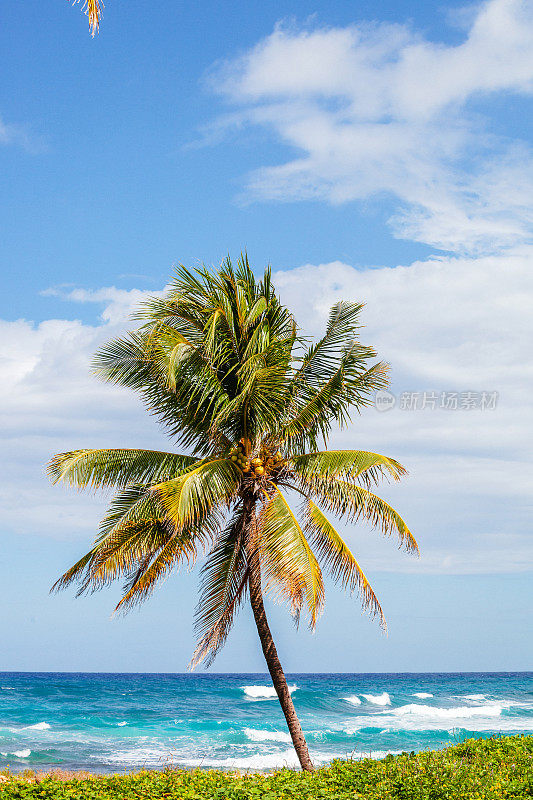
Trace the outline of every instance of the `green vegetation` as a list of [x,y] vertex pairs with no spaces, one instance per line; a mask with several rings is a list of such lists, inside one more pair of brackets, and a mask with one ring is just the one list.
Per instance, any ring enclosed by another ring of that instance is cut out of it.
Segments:
[[446,750],[387,757],[380,761],[337,761],[313,773],[304,773],[286,769],[267,775],[256,774],[235,776],[216,771],[188,771],[168,769],[160,772],[148,771],[128,775],[62,780],[52,775],[34,782],[14,777],[8,782],[0,785],[0,800],[53,800],[155,800],[159,798],[182,800],[316,800],[323,798],[330,800],[441,800],[525,800],[533,797],[533,735],[484,739],[471,739]]
[[314,769],[269,628],[263,600],[264,595],[285,601],[297,622],[303,612],[313,629],[324,605],[323,568],[344,588],[358,593],[364,607],[384,623],[381,607],[360,565],[325,513],[350,523],[365,520],[386,536],[393,534],[408,551],[417,552],[417,543],[400,515],[371,490],[381,478],[399,480],[406,470],[393,458],[362,450],[324,450],[331,431],[350,422],[350,415],[372,402],[373,393],[387,384],[387,367],[358,339],[361,304],[340,301],[332,307],[324,336],[312,345],[299,335],[295,319],[276,296],[268,268],[258,281],[243,256],[235,270],[228,258],[219,271],[178,269],[164,296],[146,301],[138,313],[139,329],[104,346],[96,356],[95,369],[105,380],[136,391],[173,441],[190,451],[186,454],[129,449],[86,449],[57,454],[49,464],[50,479],[83,489],[113,489],[116,493],[91,549],[60,578],[56,589],[78,582],[81,592],[98,590],[114,580],[124,579],[123,597],[116,608],[124,611],[148,598],[161,579],[207,552],[196,615],[198,644],[191,664],[210,663],[223,646],[242,603],[250,601],[265,659],[303,770]]

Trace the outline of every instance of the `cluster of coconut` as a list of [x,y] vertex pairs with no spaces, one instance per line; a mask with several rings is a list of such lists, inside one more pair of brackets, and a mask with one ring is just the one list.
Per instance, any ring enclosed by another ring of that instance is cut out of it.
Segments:
[[270,473],[275,472],[280,469],[283,463],[283,456],[279,451],[275,452],[262,449],[258,457],[250,458],[247,453],[248,449],[247,444],[244,440],[241,440],[238,445],[230,450],[230,458],[243,473],[251,477],[259,479],[266,473]]

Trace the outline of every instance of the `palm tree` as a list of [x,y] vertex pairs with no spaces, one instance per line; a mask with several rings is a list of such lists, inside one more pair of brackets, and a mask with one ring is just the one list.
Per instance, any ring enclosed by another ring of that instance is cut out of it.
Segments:
[[387,535],[395,533],[407,550],[418,551],[416,542],[398,513],[370,490],[382,476],[398,480],[406,471],[396,460],[375,453],[355,450],[320,450],[320,441],[326,444],[332,427],[348,424],[350,411],[368,405],[375,390],[387,385],[386,365],[374,362],[375,350],[359,343],[357,336],[361,304],[339,302],[332,308],[324,337],[311,345],[299,335],[295,320],[275,295],[269,268],[258,281],[243,256],[235,270],[228,258],[217,273],[180,267],[164,296],[147,300],[136,315],[139,329],[104,346],[96,355],[95,369],[105,380],[136,390],[176,444],[183,446],[191,455],[133,449],[83,449],[55,455],[48,468],[52,480],[83,488],[114,489],[116,493],[92,548],[53,585],[57,591],[77,580],[80,593],[97,590],[117,578],[126,578],[118,610],[126,610],[149,597],[159,580],[184,563],[191,565],[203,551],[207,551],[196,615],[198,642],[190,665],[210,664],[225,642],[240,605],[249,597],[264,656],[302,768],[310,771],[313,767],[272,636],[264,608],[264,595],[287,602],[297,622],[303,610],[313,629],[324,604],[324,586],[320,562],[343,587],[359,592],[363,605],[384,624],[382,608],[359,564],[324,512],[352,521],[367,520]]

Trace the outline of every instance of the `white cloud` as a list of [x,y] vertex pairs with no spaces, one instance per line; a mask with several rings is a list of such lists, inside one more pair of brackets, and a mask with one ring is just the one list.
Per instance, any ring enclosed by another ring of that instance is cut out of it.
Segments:
[[489,120],[468,112],[468,102],[498,94],[530,95],[533,89],[533,13],[527,0],[491,0],[478,7],[464,41],[455,46],[432,42],[403,25],[377,24],[307,30],[281,26],[238,59],[217,66],[211,76],[211,87],[242,108],[234,116],[239,127],[244,121],[270,127],[281,140],[302,153],[282,165],[261,167],[249,177],[248,192],[253,197],[281,200],[320,198],[336,204],[386,193],[396,197],[401,207],[391,220],[395,234],[457,252],[493,252],[530,239],[532,218],[529,201],[533,188],[533,158],[525,144],[500,138],[491,133]]
[[0,322],[0,365],[2,376],[0,387],[0,424],[3,456],[0,466],[0,493],[3,528],[23,532],[39,532],[56,536],[87,535],[88,530],[95,532],[102,505],[86,496],[79,496],[60,487],[51,487],[45,476],[45,464],[54,453],[86,446],[136,446],[160,447],[164,440],[154,423],[131,392],[99,382],[90,372],[90,359],[99,345],[123,331],[132,310],[142,296],[138,289],[129,293],[113,289],[104,289],[97,292],[77,295],[78,300],[105,301],[101,324],[89,325],[76,320],[50,319],[37,324],[24,320]]
[[[498,391],[498,408],[484,411],[403,410],[398,407],[382,414],[371,407],[333,440],[339,445],[373,449],[398,457],[409,468],[410,476],[399,485],[383,486],[382,492],[408,520],[420,542],[423,556],[419,562],[397,553],[391,543],[362,530],[346,532],[367,569],[463,573],[513,571],[530,568],[533,550],[529,529],[532,476],[530,451],[532,371],[529,352],[533,331],[530,301],[533,289],[532,250],[524,247],[502,256],[433,259],[395,268],[357,269],[340,262],[275,271],[275,285],[304,328],[313,335],[322,332],[329,308],[339,297],[364,301],[362,341],[371,343],[393,367],[392,391]],[[71,301],[104,303],[101,324],[90,325],[70,320],[48,320],[37,325],[24,321],[0,323],[0,352],[3,380],[0,389],[0,417],[4,455],[0,482],[4,524],[15,531],[39,531],[46,535],[90,537],[102,511],[101,501],[47,484],[42,467],[53,452],[84,446],[130,446],[167,447],[166,441],[133,394],[93,380],[89,371],[90,357],[99,344],[127,327],[130,311],[144,293],[107,288],[92,292],[72,290],[64,296]]]
[[76,288],[67,289],[66,287],[53,287],[42,292],[42,296],[53,296],[76,303],[90,303],[102,305],[101,319],[105,322],[114,325],[123,325],[146,296],[157,296],[163,292],[149,291],[137,289],[126,290],[113,287],[103,287],[96,290]]

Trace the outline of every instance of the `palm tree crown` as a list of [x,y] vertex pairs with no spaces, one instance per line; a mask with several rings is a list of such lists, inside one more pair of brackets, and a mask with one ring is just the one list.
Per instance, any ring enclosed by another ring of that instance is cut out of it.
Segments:
[[181,564],[190,564],[207,551],[196,618],[198,642],[191,664],[211,663],[224,643],[239,608],[249,593],[265,654],[275,685],[277,680],[261,593],[286,601],[297,620],[303,611],[313,628],[324,604],[323,568],[344,587],[359,592],[363,605],[384,624],[381,606],[359,564],[325,513],[353,522],[364,518],[387,535],[395,533],[406,550],[417,551],[417,543],[399,514],[371,490],[382,476],[398,480],[406,470],[394,459],[368,451],[323,449],[332,428],[350,422],[350,412],[370,403],[374,391],[387,385],[387,366],[375,361],[376,352],[358,341],[359,304],[340,302],[332,307],[324,337],[312,345],[301,337],[292,315],[277,299],[268,268],[260,281],[255,278],[244,256],[235,269],[228,258],[219,271],[178,269],[164,297],[147,300],[136,315],[139,329],[104,346],[95,357],[95,370],[106,380],[136,390],[175,443],[187,449],[191,455],[131,449],[83,449],[55,455],[49,466],[50,478],[81,488],[111,488],[116,492],[92,549],[57,581],[58,590],[77,580],[80,593],[95,590],[120,577],[126,580],[118,609],[125,610],[149,597],[158,581]]

